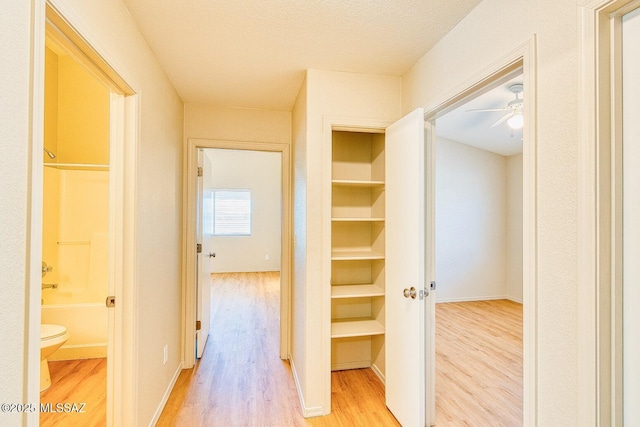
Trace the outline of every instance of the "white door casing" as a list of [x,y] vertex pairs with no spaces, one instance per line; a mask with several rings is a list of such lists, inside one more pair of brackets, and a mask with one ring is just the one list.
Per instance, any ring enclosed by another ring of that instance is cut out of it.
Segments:
[[[426,384],[427,374],[425,360],[425,313],[429,296],[420,298],[426,284],[425,262],[426,228],[425,216],[426,202],[425,167],[424,112],[420,107],[387,128],[385,148],[386,156],[385,186],[386,294],[385,312],[386,328],[386,405],[404,427],[423,427],[426,421]],[[405,296],[406,292],[412,293],[415,288],[415,298]],[[434,328],[428,328],[431,333]]]

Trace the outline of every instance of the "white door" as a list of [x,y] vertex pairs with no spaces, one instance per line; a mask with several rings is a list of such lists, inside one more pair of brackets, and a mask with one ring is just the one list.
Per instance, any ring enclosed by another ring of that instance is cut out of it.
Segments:
[[[386,217],[385,221],[386,259],[386,405],[404,427],[421,427],[431,424],[429,406],[436,396],[426,396],[426,390],[433,389],[426,383],[433,380],[428,374],[425,345],[432,340],[426,334],[434,334],[434,328],[425,324],[425,319],[431,319],[427,309],[431,310],[433,297],[426,296],[423,292],[427,286],[426,259],[427,228],[425,215],[427,198],[425,176],[426,154],[424,112],[420,107],[386,129],[385,157],[386,165],[385,177]],[[436,354],[429,354],[432,359]]]
[[[201,358],[205,347],[209,332],[211,279],[209,264],[210,238],[202,231],[205,229],[204,220],[207,217],[203,214],[205,196],[204,173],[199,174],[197,181],[196,214],[196,242],[201,245],[201,252],[196,254],[196,280],[197,296],[196,319],[200,328],[196,330],[196,358]],[[204,166],[205,161],[203,149],[198,149],[198,166],[202,172],[207,169]]]

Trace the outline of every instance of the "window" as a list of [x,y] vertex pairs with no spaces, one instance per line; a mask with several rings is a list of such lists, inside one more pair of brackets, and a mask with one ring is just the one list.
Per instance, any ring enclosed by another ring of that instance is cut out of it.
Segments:
[[213,211],[210,216],[210,221],[212,234],[218,236],[246,236],[251,235],[251,191],[245,189],[241,190],[213,190],[211,200],[208,204]]

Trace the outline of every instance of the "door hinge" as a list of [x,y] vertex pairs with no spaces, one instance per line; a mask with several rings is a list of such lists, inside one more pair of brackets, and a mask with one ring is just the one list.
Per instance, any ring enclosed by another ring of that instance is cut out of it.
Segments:
[[203,168],[201,167],[197,167],[197,175],[198,177],[202,177],[203,175]]
[[196,248],[196,253],[200,254],[201,252],[202,254],[202,245],[201,243],[197,243]]
[[115,296],[108,296],[106,299],[105,304],[107,308],[115,307]]
[[202,330],[201,329],[201,322],[202,321],[198,320],[196,322],[196,331]]

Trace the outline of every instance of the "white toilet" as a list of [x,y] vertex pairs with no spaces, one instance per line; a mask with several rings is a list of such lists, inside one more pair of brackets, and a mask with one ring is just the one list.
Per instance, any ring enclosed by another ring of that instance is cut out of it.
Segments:
[[51,381],[47,358],[57,350],[68,340],[70,335],[64,326],[52,324],[41,324],[41,355],[40,378],[40,390],[41,392],[50,387]]

